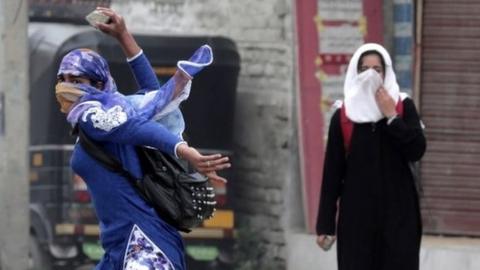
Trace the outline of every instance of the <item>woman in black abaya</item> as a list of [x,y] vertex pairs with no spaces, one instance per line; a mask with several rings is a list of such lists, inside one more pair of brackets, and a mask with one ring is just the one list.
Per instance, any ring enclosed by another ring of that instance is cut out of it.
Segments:
[[[341,108],[337,109],[331,120],[325,159],[320,203],[316,229],[318,237],[317,242],[321,248],[327,249],[332,242],[338,239],[337,251],[339,270],[418,270],[420,245],[422,231],[418,197],[409,163],[418,161],[423,155],[427,146],[420,120],[413,101],[404,94],[399,91],[389,54],[383,47],[377,44],[365,44],[356,51],[351,60],[348,68],[344,87],[345,99]],[[351,136],[345,131],[349,125],[351,130]]]

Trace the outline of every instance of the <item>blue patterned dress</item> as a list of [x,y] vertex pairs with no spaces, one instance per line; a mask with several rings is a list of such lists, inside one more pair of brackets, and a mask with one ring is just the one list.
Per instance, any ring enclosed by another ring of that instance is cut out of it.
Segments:
[[[151,146],[170,154],[175,154],[176,147],[183,141],[178,134],[174,134],[162,125],[152,120],[171,100],[171,88],[161,89],[154,96],[153,102],[139,110],[136,105],[141,95],[152,89],[159,89],[158,82],[147,59],[143,54],[129,62],[141,89],[136,96],[130,99],[116,92],[115,84],[108,71],[108,66],[91,51],[77,50],[66,56],[60,67],[59,74],[69,74],[86,75],[90,78],[104,82],[106,88],[101,91],[85,85],[79,86],[86,94],[70,113],[67,118],[70,123],[75,124],[88,136],[101,144],[106,151],[117,158],[130,173],[136,177],[141,178],[142,172],[139,160],[134,147],[138,145]],[[88,187],[100,224],[100,240],[105,253],[95,270],[119,270],[123,269],[136,270],[173,269],[180,270],[185,269],[184,246],[181,236],[176,229],[165,222],[137,193],[126,178],[108,170],[87,154],[80,144],[76,144],[72,156],[71,165],[75,173],[84,179]]]

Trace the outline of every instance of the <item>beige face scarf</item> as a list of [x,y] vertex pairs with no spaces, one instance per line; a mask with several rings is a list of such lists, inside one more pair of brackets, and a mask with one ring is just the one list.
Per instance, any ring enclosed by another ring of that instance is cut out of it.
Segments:
[[[386,89],[387,93],[398,103],[400,96],[407,97],[403,93],[401,95],[394,71],[393,70],[391,58],[387,51],[379,44],[370,43],[361,46],[353,55],[348,67],[344,86],[345,108],[347,117],[353,122],[360,123],[376,122],[384,118],[375,100],[375,92],[382,86]],[[382,57],[385,63],[385,76],[384,80],[374,69],[369,69],[361,73],[356,72],[360,60],[360,56],[365,52],[372,50],[378,52]]]
[[61,112],[66,113],[69,111],[71,106],[81,97],[86,93],[82,91],[77,88],[75,88],[74,84],[62,82],[63,83],[58,83],[55,87],[55,92],[58,103],[59,102],[61,109],[60,107]]

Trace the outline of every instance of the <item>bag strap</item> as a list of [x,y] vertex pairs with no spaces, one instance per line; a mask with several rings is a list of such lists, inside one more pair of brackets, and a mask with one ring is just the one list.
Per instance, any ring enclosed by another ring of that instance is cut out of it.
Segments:
[[[354,124],[347,116],[345,107],[344,102],[340,108],[340,121],[343,138],[344,146],[347,155],[350,149],[350,145],[353,132]],[[397,114],[401,117],[403,117],[404,111],[404,106],[403,102],[400,97],[396,105],[396,110]]]
[[404,113],[404,106],[403,102],[401,98],[400,97],[396,105],[396,111],[400,118],[402,118]]
[[128,179],[131,184],[143,195],[143,193],[140,188],[139,184],[137,180],[131,173],[124,169],[120,162],[114,157],[107,153],[95,142],[91,139],[80,129],[78,129],[79,140],[80,144],[85,151],[93,158],[100,163],[106,168],[111,171],[118,173]]
[[346,111],[345,106],[343,103],[340,109],[340,121],[343,138],[344,146],[344,148],[347,153],[350,148],[350,144],[353,131],[354,124],[353,123],[346,115]]

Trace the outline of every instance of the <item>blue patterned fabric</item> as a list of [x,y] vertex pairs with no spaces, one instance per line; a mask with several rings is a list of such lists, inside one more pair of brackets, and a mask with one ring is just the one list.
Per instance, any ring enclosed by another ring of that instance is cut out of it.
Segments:
[[127,245],[126,252],[123,269],[126,270],[174,270],[172,264],[161,249],[155,245],[155,243],[151,241],[137,225],[134,225]]
[[86,93],[78,101],[68,115],[67,120],[74,126],[84,111],[93,106],[87,101],[96,101],[100,102],[104,109],[108,109],[117,105],[121,106],[124,110],[130,116],[134,114],[134,109],[127,101],[123,95],[118,92],[115,82],[111,76],[108,64],[104,58],[92,50],[88,49],[76,49],[64,56],[61,62],[57,75],[62,75],[67,74],[77,76],[84,76],[95,82],[103,82],[103,89],[98,89],[87,84],[76,84],[77,88]]
[[[144,118],[154,120],[166,126],[173,133],[180,138],[185,126],[183,116],[178,108],[181,102],[188,98],[191,84],[189,82],[174,99],[173,94],[178,84],[186,80],[180,76],[174,76],[158,89],[159,84],[149,62],[143,54],[136,60],[131,65],[140,88],[136,95],[125,96],[118,92],[116,85],[110,73],[106,60],[94,51],[87,49],[78,49],[70,52],[63,58],[57,75],[67,74],[86,77],[96,82],[102,82],[104,86],[101,90],[86,84],[79,84],[75,86],[85,93],[74,106],[66,118],[73,126],[77,123],[80,116],[87,110],[93,106],[92,101],[100,103],[103,109],[107,110],[115,106],[121,106],[129,118],[138,115]],[[191,78],[213,62],[213,54],[211,48],[207,45],[203,45],[187,60],[177,62],[178,69],[185,73]]]
[[[118,92],[104,59],[94,52],[87,50],[75,50],[65,56],[60,67],[58,74],[69,74],[87,77],[104,83],[104,89],[98,90],[89,85],[79,84],[75,87],[86,93],[76,103],[66,119],[71,123],[77,125],[91,138],[100,142],[106,151],[117,158],[130,173],[136,177],[141,178],[142,174],[141,166],[135,151],[134,145],[145,145],[154,147],[173,155],[176,146],[181,140],[177,134],[184,128],[183,116],[178,108],[179,103],[188,97],[190,87],[185,87],[176,98],[172,100],[172,95],[175,89],[176,83],[174,78],[158,89],[157,78],[144,54],[130,63],[141,90],[137,95],[125,96]],[[84,179],[88,187],[100,224],[101,244],[105,251],[105,255],[96,267],[95,270],[152,269],[169,269],[181,270],[185,269],[184,248],[183,241],[180,234],[157,214],[154,209],[143,200],[124,177],[108,170],[87,154],[81,146],[77,144],[74,149],[71,162],[74,172]],[[194,75],[212,61],[196,63],[184,61],[182,68]],[[200,50],[211,59],[211,51],[205,48]],[[195,59],[205,60],[196,53]]]
[[[147,94],[148,95],[156,93],[154,97],[141,107],[141,113],[143,117],[157,121],[167,127],[171,132],[180,137],[185,128],[184,118],[179,108],[180,103],[189,98],[191,82],[187,83],[176,97],[172,99],[172,93],[179,83],[180,84],[185,83],[185,78],[176,74],[157,90]],[[178,61],[177,68],[192,78],[202,70],[213,62],[213,55],[211,47],[207,45],[203,45],[195,51],[191,57],[187,60]],[[141,101],[138,96],[133,95],[128,97],[137,109],[140,107]],[[141,75],[136,75],[137,77]]]
[[191,77],[193,77],[205,67],[209,65],[213,62],[213,55],[211,47],[207,45],[204,45],[197,49],[194,53],[187,61],[180,61],[177,63],[177,67],[186,73]]
[[[68,74],[76,76],[85,76],[97,82],[101,82],[105,85],[101,91],[106,92],[116,92],[117,90],[116,84],[111,76],[108,64],[104,58],[94,51],[89,49],[75,49],[64,56],[60,65],[57,75]],[[91,87],[83,89],[92,95],[99,92],[96,88]]]

